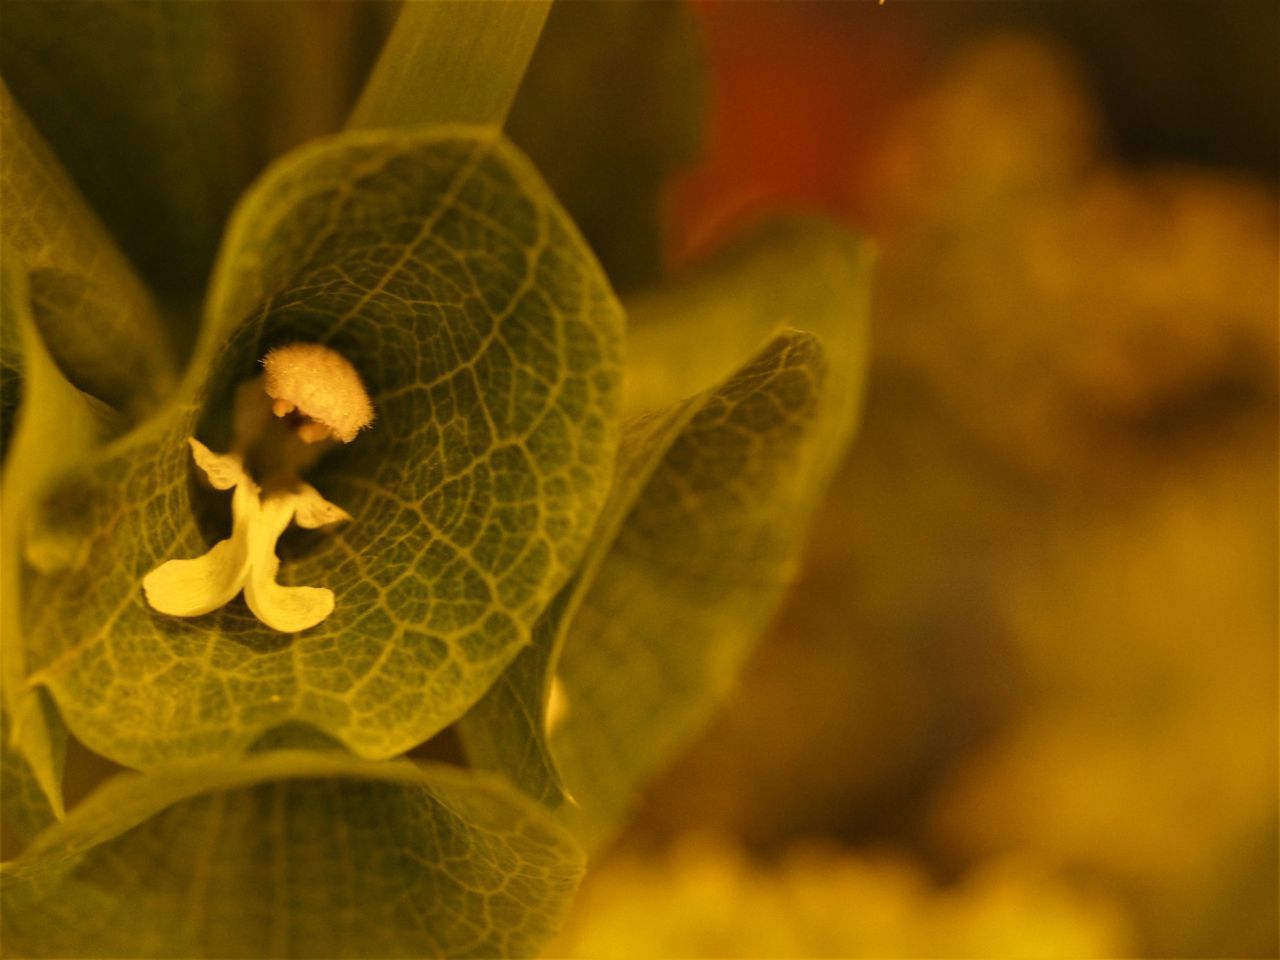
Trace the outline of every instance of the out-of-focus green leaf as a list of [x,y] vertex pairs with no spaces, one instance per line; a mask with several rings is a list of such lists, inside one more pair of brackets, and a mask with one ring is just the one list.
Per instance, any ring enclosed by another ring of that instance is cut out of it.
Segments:
[[[0,833],[6,844],[15,841],[24,845],[42,830],[56,822],[61,812],[61,805],[55,808],[50,794],[29,762],[9,744],[12,732],[7,709],[0,703],[0,799],[0,816],[3,822]],[[60,782],[65,760],[65,729],[47,697],[42,697],[43,718],[51,749],[50,765],[55,782]]]
[[[687,740],[726,692],[747,653],[774,611],[790,579],[811,516],[854,424],[866,354],[867,254],[861,245],[833,227],[794,223],[773,228],[648,305],[656,330],[668,330],[673,344],[686,337],[714,343],[715,331],[738,324],[761,329],[767,317],[807,325],[824,333],[821,338],[794,330],[779,332],[748,363],[717,386],[662,411],[633,417],[624,433],[614,487],[583,569],[538,625],[536,640],[460,725],[472,761],[501,770],[528,793],[555,805],[567,791],[578,803],[565,814],[588,843],[599,842],[630,804],[639,786]],[[562,720],[551,717],[550,748],[545,744],[553,671],[562,685]],[[755,290],[755,299],[726,295],[741,288]]]
[[577,578],[563,588],[534,627],[532,642],[497,679],[494,684],[458,722],[457,727],[469,763],[475,768],[499,771],[521,791],[550,808],[559,807],[569,797],[546,736],[553,670],[568,609],[578,593]]
[[826,456],[820,415],[827,368],[819,343],[806,333],[779,334],[747,367],[704,402],[669,447],[667,430],[656,431],[661,459],[593,579],[570,628],[557,669],[567,703],[567,714],[550,741],[567,787],[580,806],[570,816],[585,837],[597,841],[630,806],[637,789],[692,735],[727,692],[752,644],[763,631],[792,576],[809,517],[825,484],[806,454]]
[[20,337],[16,317],[6,301],[0,304],[0,465],[7,454],[22,394],[22,370]]
[[250,174],[236,86],[240,80],[226,17],[236,6],[217,3],[176,3],[165,0],[9,0],[5,5],[0,51],[4,76],[13,93],[145,279],[165,300],[194,305],[203,288],[225,217]]
[[[38,133],[0,83],[0,195],[5,209],[0,228],[9,270],[25,274],[33,316],[48,349],[68,378],[78,387],[135,417],[155,406],[177,382],[166,332],[147,292]],[[6,332],[0,340],[6,379],[15,374],[15,387],[4,386],[6,411],[17,395],[16,376],[20,370],[16,331],[6,320]]]
[[42,834],[2,875],[5,950],[30,956],[306,957],[464,957],[533,956],[558,925],[581,875],[581,853],[545,813],[498,781],[445,767],[420,767],[404,762],[373,763],[311,753],[276,752],[239,761],[183,766],[145,775],[126,774],[109,781],[62,824]]
[[550,806],[560,805],[568,795],[546,738],[553,671],[572,618],[625,519],[666,450],[705,398],[700,396],[655,416],[638,417],[624,426],[612,488],[579,573],[561,591],[536,624],[532,645],[520,654],[482,699],[460,720],[459,728],[469,759],[475,766],[501,771],[522,790]]
[[661,289],[629,297],[625,303],[629,324],[623,391],[624,415],[664,408],[732,375],[774,329],[786,325],[816,334],[842,377],[831,386],[840,393],[831,400],[834,407],[847,408],[861,394],[869,331],[867,320],[872,248],[836,225],[817,218],[794,217],[768,223],[740,239],[706,263],[665,283]]
[[[308,723],[370,759],[395,755],[439,731],[474,702],[528,640],[531,626],[579,561],[607,490],[615,448],[621,310],[578,234],[525,159],[494,132],[475,128],[439,128],[427,133],[353,131],[305,148],[278,163],[247,197],[232,223],[211,292],[204,337],[187,383],[166,413],[120,440],[51,495],[41,516],[45,529],[79,546],[74,562],[38,579],[29,595],[27,645],[32,681],[48,685],[73,732],[92,749],[124,764],[147,767],[171,760],[237,752],[283,723]],[[283,550],[282,582],[326,586],[337,594],[335,613],[314,629],[288,636],[264,628],[238,600],[207,616],[186,620],[156,614],[145,602],[139,581],[168,558],[198,556],[226,534],[226,516],[207,518],[211,497],[196,487],[186,438],[199,431],[214,449],[227,449],[226,422],[235,385],[253,376],[265,349],[296,340],[324,342],[354,362],[369,389],[378,418],[373,428],[320,463],[308,479],[355,518],[332,533],[304,534]]]
[[706,95],[702,53],[691,15],[683,3],[608,0],[594,3],[566,2],[555,4],[509,118],[507,130],[513,141],[526,150],[599,256],[615,287],[624,293],[658,279],[661,269],[660,203],[662,186],[670,173],[693,160],[702,143]]
[[347,125],[352,128],[389,128],[461,123],[502,127],[552,4],[549,0],[488,0],[482,4],[463,0],[406,3]]
[[5,256],[0,275],[0,312],[4,326],[15,338],[23,372],[22,401],[14,418],[11,457],[6,459],[0,493],[0,685],[5,723],[4,744],[6,775],[20,768],[19,777],[38,783],[53,814],[62,815],[60,776],[65,733],[60,724],[50,724],[51,715],[38,692],[27,686],[26,638],[22,621],[23,599],[32,574],[26,562],[33,545],[27,539],[32,508],[46,485],[75,465],[108,432],[110,412],[67,382],[44,348],[32,318],[25,276],[8,268],[12,258]]

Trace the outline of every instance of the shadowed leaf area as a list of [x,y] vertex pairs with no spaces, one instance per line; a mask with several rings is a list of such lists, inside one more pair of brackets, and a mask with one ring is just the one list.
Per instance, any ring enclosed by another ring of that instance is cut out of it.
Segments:
[[21,350],[15,319],[7,303],[0,303],[0,462],[7,455],[16,415],[22,396],[22,373]]
[[53,4],[30,0],[6,2],[0,49],[5,78],[16,97],[142,275],[165,298],[187,306],[196,302],[204,284],[227,212],[249,177],[247,139],[240,113],[237,67],[228,20],[231,8],[217,3],[170,3],[163,0],[70,0]]
[[[44,791],[31,766],[11,743],[12,726],[10,722],[8,710],[0,710],[0,796],[4,797],[0,810],[6,842],[25,843],[56,821],[56,816]],[[57,777],[61,780],[65,740],[57,726],[56,714],[46,710],[46,721],[57,730],[57,736],[53,737],[52,763],[57,769]],[[10,855],[7,848],[3,856]]]
[[694,160],[703,140],[706,98],[703,55],[691,11],[682,3],[624,2],[592,3],[555,3],[505,126],[512,140],[528,153],[595,250],[616,289],[625,293],[658,281],[662,267],[660,221],[662,191],[669,175]]
[[[77,387],[135,419],[154,409],[177,381],[168,334],[150,296],[114,242],[23,111],[0,82],[0,188],[7,199],[0,232],[6,270],[22,276],[27,309],[63,375]],[[12,308],[7,308],[0,329],[0,361],[4,362],[5,437],[20,384],[21,350]]]

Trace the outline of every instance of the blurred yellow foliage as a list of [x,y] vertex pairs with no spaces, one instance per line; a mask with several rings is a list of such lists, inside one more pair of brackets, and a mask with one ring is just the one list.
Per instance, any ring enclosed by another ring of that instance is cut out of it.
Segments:
[[1081,80],[1062,56],[1039,42],[1001,37],[968,49],[902,116],[898,133],[888,141],[882,161],[884,249],[876,342],[880,355],[925,372],[970,425],[1035,467],[1076,470],[1104,467],[1115,430],[1146,422],[1179,395],[1198,402],[1245,383],[1274,400],[1276,394],[1277,304],[1280,243],[1274,190],[1246,180],[1183,169],[1129,170],[1111,164],[1097,148],[1096,122]]
[[992,609],[1010,643],[1019,691],[1010,728],[942,793],[939,844],[976,856],[1030,848],[1060,863],[1122,879],[1135,898],[1150,951],[1267,953],[1276,936],[1277,698],[1277,558],[1276,407],[1280,234],[1274,190],[1220,175],[1182,170],[1129,171],[1112,165],[1098,150],[1085,87],[1058,54],[1030,41],[999,38],[961,55],[911,113],[895,170],[901,182],[886,248],[879,346],[883,356],[925,375],[966,427],[1047,485],[1036,535],[996,565]]
[[[617,875],[661,922],[631,922],[649,955],[728,953],[890,956],[1035,955],[1036,942],[1067,953],[1218,956],[1277,955],[1278,671],[1277,337],[1280,332],[1280,224],[1275,186],[1193,169],[1127,169],[1111,159],[1084,80],[1060,51],[1028,38],[998,37],[965,47],[905,109],[879,163],[881,271],[873,318],[873,361],[863,430],[816,527],[809,563],[792,601],[724,719],[655,793],[652,811],[633,836],[653,840],[698,817],[737,831],[757,848],[780,850],[797,838],[832,832],[889,845],[906,838],[929,864],[978,870],[956,893],[903,882],[901,868],[829,868],[821,881],[787,860],[777,870],[707,853],[682,870],[629,864]],[[1039,926],[1060,913],[992,893],[974,879],[1009,856],[1030,858],[1052,886],[1090,877],[1116,889],[1134,939],[1108,939],[1117,928],[1086,923]],[[1045,934],[1020,948],[1012,925],[987,940],[963,937],[939,919],[944,902],[990,919],[1000,901]],[[777,903],[802,874],[831,895],[830,917],[856,919],[837,946],[821,939],[831,923]],[[879,939],[871,919],[896,910],[913,917]],[[714,938],[703,946],[693,939],[701,914]],[[678,910],[682,939],[664,940]],[[601,955],[604,939],[581,940]]]
[[1223,931],[1230,931],[1236,949],[1265,950],[1276,924],[1275,823],[1277,812],[1277,655],[1275,527],[1258,522],[1275,510],[1274,460],[1260,455],[1261,443],[1204,464],[1120,509],[1099,511],[1047,532],[1044,550],[1008,576],[1004,607],[1030,692],[1028,708],[1004,736],[963,769],[943,794],[936,823],[941,842],[977,856],[1030,847],[1062,863],[1121,878],[1135,894],[1156,952],[1221,949]]
[[576,920],[547,955],[615,960],[661,957],[883,957],[1080,958],[1124,955],[1131,942],[1124,917],[1104,895],[1068,887],[1029,861],[1007,860],[987,866],[952,887],[935,886],[915,867],[901,859],[863,859],[829,848],[796,849],[772,867],[756,863],[732,843],[712,835],[688,835],[662,858],[618,857],[590,876],[575,913]]

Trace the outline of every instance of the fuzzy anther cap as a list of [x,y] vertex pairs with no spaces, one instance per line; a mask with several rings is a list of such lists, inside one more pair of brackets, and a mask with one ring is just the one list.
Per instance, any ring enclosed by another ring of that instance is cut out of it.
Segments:
[[347,444],[374,421],[373,406],[357,372],[350,362],[331,348],[316,343],[295,343],[271,349],[262,360],[265,374],[264,392],[273,400],[273,412],[281,418],[295,411],[308,420],[299,430],[299,436],[310,442],[332,437]]

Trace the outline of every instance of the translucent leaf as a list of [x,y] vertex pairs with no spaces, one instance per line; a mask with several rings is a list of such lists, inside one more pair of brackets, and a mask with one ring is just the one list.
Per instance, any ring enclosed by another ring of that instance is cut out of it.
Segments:
[[[533,623],[578,562],[606,492],[614,455],[620,309],[577,233],[524,159],[496,135],[470,127],[423,133],[349,133],[305,148],[277,164],[246,198],[232,222],[210,296],[204,335],[187,384],[164,414],[127,436],[50,495],[40,519],[45,531],[78,545],[77,562],[39,577],[29,596],[27,649],[33,682],[48,685],[73,732],[93,750],[133,767],[242,750],[270,728],[289,723],[308,723],[365,757],[382,758],[407,750],[457,718],[490,684],[527,640]],[[214,450],[227,450],[231,396],[270,346],[299,339],[325,343],[353,362],[368,387],[378,416],[374,427],[321,462],[308,481],[354,519],[336,529],[285,535],[279,581],[332,589],[337,607],[319,626],[295,636],[271,632],[238,601],[204,617],[184,621],[156,613],[144,601],[141,578],[166,560],[198,556],[227,535],[226,494],[206,491],[195,482],[187,438],[197,434]]]
[[[57,551],[58,544],[41,544],[30,537],[33,510],[44,488],[88,454],[111,429],[110,412],[69,384],[50,358],[36,330],[24,275],[10,271],[7,258],[0,274],[0,317],[24,372],[22,401],[13,420],[11,458],[6,459],[0,491],[0,686],[4,718],[3,749],[6,780],[17,778],[16,795],[27,796],[32,785],[38,785],[50,813],[59,817],[63,809],[60,782],[65,730],[36,690],[27,685],[26,638],[21,616],[24,592],[34,572],[27,565],[33,556]],[[19,818],[27,822],[33,819],[25,813]]]
[[[835,224],[816,218],[794,217],[768,223],[740,239],[707,262],[665,283],[660,289],[634,296],[625,301],[629,323],[623,404],[628,415],[669,406],[729,377],[775,328],[784,325],[816,334],[833,357],[833,368],[840,374],[832,386],[834,408],[852,410],[860,395],[868,345],[867,311],[870,292],[872,248]],[[847,416],[842,422],[846,432],[853,421]],[[844,451],[835,447],[831,451],[838,458]]]
[[[867,256],[858,243],[831,227],[790,224],[758,238],[678,288],[664,301],[672,323],[685,324],[678,336],[714,344],[717,325],[756,324],[768,316],[800,321],[795,311],[779,309],[788,283],[825,338],[794,330],[781,331],[724,382],[681,403],[630,419],[623,437],[615,484],[583,569],[539,623],[535,641],[461,724],[472,761],[501,770],[532,795],[554,805],[569,794],[577,803],[565,811],[589,843],[599,840],[626,810],[639,786],[688,740],[728,689],[753,643],[764,630],[792,575],[808,523],[854,424],[864,359]],[[563,720],[548,724],[553,672],[563,687]],[[756,290],[753,309],[722,316],[747,302],[715,291]],[[667,353],[671,366],[679,366],[680,353]]]
[[[32,314],[49,351],[65,375],[79,388],[135,417],[153,409],[178,382],[167,334],[151,298],[49,148],[5,88],[0,84],[0,191],[5,213],[0,225],[9,271],[23,274],[30,294]],[[7,380],[14,375],[15,388],[4,387],[7,408],[11,389],[16,397],[20,364],[16,333],[7,320],[2,351]]]
[[12,0],[6,3],[0,51],[5,77],[16,97],[147,282],[165,297],[193,306],[203,287],[225,217],[249,174],[246,140],[238,108],[240,75],[226,19],[235,6],[216,3],[173,3],[166,0],[68,0],[51,5],[40,0]]
[[[56,806],[40,777],[26,758],[10,746],[12,731],[7,709],[0,705],[0,795],[3,799],[0,810],[3,821],[0,831],[7,853],[10,843],[24,845],[38,833],[58,820],[61,813],[61,802]],[[50,749],[48,759],[54,782],[60,782],[65,760],[65,729],[52,705],[45,698],[41,706]]]
[[404,762],[370,763],[315,753],[276,752],[233,762],[178,766],[159,773],[118,775],[3,869],[3,933],[7,952],[30,956],[305,957],[481,957],[534,955],[559,923],[582,872],[581,853],[547,816],[501,783],[450,768],[423,768]]

